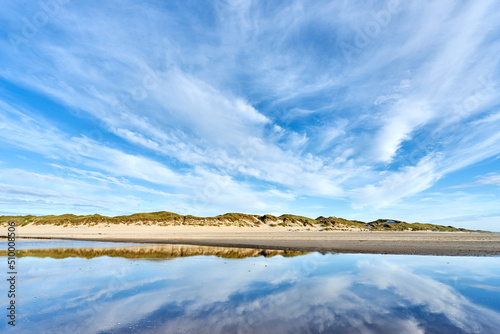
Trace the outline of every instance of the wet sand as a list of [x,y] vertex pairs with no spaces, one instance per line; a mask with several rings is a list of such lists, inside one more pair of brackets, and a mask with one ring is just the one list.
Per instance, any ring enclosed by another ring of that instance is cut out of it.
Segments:
[[18,227],[17,236],[22,237],[99,241],[150,243],[161,243],[253,248],[287,250],[312,251],[343,253],[411,254],[430,255],[453,255],[500,256],[500,233],[431,232],[400,232],[372,231],[368,232],[356,231],[324,231],[301,229],[290,230],[286,228],[276,227],[262,227],[258,228],[244,227],[172,226],[145,225],[141,226],[120,224],[114,225],[104,225],[69,227],[64,227],[49,225],[31,225]]

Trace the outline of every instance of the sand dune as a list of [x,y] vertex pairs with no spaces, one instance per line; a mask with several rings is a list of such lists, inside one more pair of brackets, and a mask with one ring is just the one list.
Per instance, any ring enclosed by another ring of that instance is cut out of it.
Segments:
[[500,234],[496,233],[436,232],[421,232],[359,231],[355,230],[345,231],[320,231],[316,229],[298,228],[290,229],[282,227],[242,227],[164,226],[154,225],[100,224],[92,226],[74,226],[64,227],[52,225],[29,225],[18,227],[17,237],[56,238],[83,240],[187,244],[213,246],[246,247],[269,249],[280,249],[322,251],[349,253],[425,254],[432,255],[500,255]]

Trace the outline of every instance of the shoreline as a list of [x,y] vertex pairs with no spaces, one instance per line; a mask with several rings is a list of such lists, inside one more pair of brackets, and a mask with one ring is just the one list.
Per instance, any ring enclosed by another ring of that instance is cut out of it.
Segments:
[[17,235],[20,241],[25,238],[44,240],[50,239],[113,242],[163,244],[176,244],[223,247],[252,248],[282,250],[311,251],[339,253],[402,254],[413,255],[477,256],[500,256],[500,234],[487,232],[455,232],[403,231],[399,232],[389,231],[322,231],[298,230],[290,231],[285,228],[211,227],[189,226],[161,226],[157,225],[137,226],[118,225],[61,227],[52,225],[43,225],[23,226],[18,228]]

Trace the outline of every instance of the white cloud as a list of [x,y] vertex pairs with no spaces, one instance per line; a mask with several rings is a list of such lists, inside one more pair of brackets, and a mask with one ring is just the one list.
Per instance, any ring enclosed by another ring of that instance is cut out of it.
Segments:
[[[0,69],[1,79],[40,94],[65,107],[72,117],[83,119],[95,126],[96,137],[74,133],[42,116],[46,110],[35,110],[6,93],[1,105],[3,141],[22,150],[39,153],[56,164],[101,173],[109,177],[129,179],[119,187],[150,194],[177,194],[186,198],[206,187],[206,178],[230,180],[227,195],[221,194],[217,205],[248,210],[266,209],[273,205],[286,208],[300,195],[352,201],[356,207],[387,208],[431,187],[439,180],[458,170],[498,154],[498,104],[500,100],[495,80],[500,46],[494,26],[500,20],[497,2],[491,1],[467,4],[448,1],[432,3],[405,2],[351,62],[346,62],[339,47],[341,42],[353,43],[358,31],[374,20],[373,13],[386,9],[386,4],[320,1],[314,4],[298,0],[292,2],[263,8],[260,3],[240,1],[216,4],[211,19],[177,13],[130,1],[118,7],[106,3],[98,12],[93,5],[72,3],[65,6],[25,45],[16,50],[5,40],[0,40],[0,60],[7,65]],[[30,17],[39,7],[9,4],[0,15],[12,32],[21,32],[23,15]],[[124,140],[113,138],[107,143],[103,135],[111,133]]]
[[384,162],[391,162],[403,142],[411,139],[412,132],[417,128],[425,124],[431,117],[428,107],[417,101],[399,100],[394,106],[378,133],[375,139],[375,147],[374,158]]
[[463,188],[476,187],[486,185],[493,185],[500,186],[500,174],[494,173],[488,173],[488,174],[478,177],[477,176],[478,180],[471,183],[468,183],[460,185],[450,187],[450,189],[457,188]]
[[[314,332],[336,332],[349,327],[361,333],[370,333],[374,330],[398,333],[422,333],[436,328],[471,332],[479,330],[492,332],[500,325],[498,312],[471,300],[454,287],[454,277],[464,277],[476,283],[497,277],[498,260],[494,258],[478,259],[417,257],[408,263],[406,256],[382,259],[378,256],[344,258],[342,266],[338,267],[338,256],[314,254],[290,258],[281,257],[241,259],[236,261],[211,257],[193,262],[187,259],[178,259],[171,261],[130,261],[114,257],[114,265],[110,268],[108,258],[72,259],[69,264],[82,269],[78,280],[69,279],[68,261],[54,259],[49,271],[45,266],[32,265],[26,274],[25,289],[27,297],[33,294],[42,276],[51,297],[39,296],[38,305],[51,304],[42,308],[44,316],[37,326],[41,330],[56,325],[64,325],[69,319],[78,318],[80,327],[92,332],[116,330],[132,325],[158,325],[161,333],[173,329],[204,333],[221,332],[225,329],[237,329],[260,333],[303,332],[306,328]],[[446,261],[447,275],[437,274]],[[168,322],[156,315],[169,313]],[[130,305],[149,305],[137,311]],[[81,287],[82,278],[92,284]],[[407,308],[415,310],[409,314],[400,310]],[[75,307],[76,311],[71,314],[64,312]],[[50,301],[64,299],[63,304]],[[68,301],[67,295],[75,297]],[[84,270],[91,265],[93,270]],[[436,322],[428,321],[433,316]],[[26,299],[23,304],[30,305]]]
[[436,170],[436,162],[429,157],[420,161],[418,165],[404,168],[401,171],[390,173],[386,176],[381,176],[381,181],[375,185],[368,185],[362,188],[354,190],[352,194],[354,201],[354,205],[360,207],[370,206],[381,207],[387,206],[393,204],[401,198],[416,194],[432,186],[441,176]]

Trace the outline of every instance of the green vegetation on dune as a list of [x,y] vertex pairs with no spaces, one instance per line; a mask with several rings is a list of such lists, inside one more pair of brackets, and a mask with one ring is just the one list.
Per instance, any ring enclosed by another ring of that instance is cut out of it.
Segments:
[[[36,216],[31,215],[23,216],[0,216],[0,223],[5,223],[11,221],[16,221],[19,227],[20,226],[32,223],[36,225],[51,224],[56,225],[92,225],[102,223],[112,224],[123,223],[128,224],[140,222],[182,222],[187,216],[183,216],[172,212],[160,211],[162,212],[144,213],[139,213],[126,216],[122,216],[110,217],[97,214],[91,215],[79,215],[68,214],[58,215]],[[198,219],[198,217],[193,217],[194,219]]]
[[48,224],[64,226],[77,226],[81,225],[92,226],[98,224],[132,224],[139,225],[143,224],[174,225],[255,227],[266,225],[274,227],[301,228],[315,228],[319,230],[345,230],[356,229],[370,231],[422,231],[473,232],[470,230],[448,226],[420,223],[407,223],[402,221],[387,219],[379,219],[368,223],[360,221],[334,217],[325,217],[321,216],[315,219],[291,214],[284,214],[278,217],[271,215],[256,215],[237,213],[228,213],[212,217],[199,217],[188,215],[181,215],[166,211],[148,213],[139,213],[128,215],[109,217],[97,214],[80,216],[71,214],[39,216],[28,215],[24,216],[0,216],[0,225],[14,220],[20,226],[28,224],[41,225]]
[[254,221],[256,220],[255,216],[249,214],[233,213],[228,213],[214,217],[220,220],[227,220],[235,222],[243,220]]
[[345,228],[354,228],[365,229],[367,228],[366,223],[360,221],[354,220],[348,220],[343,218],[333,217],[329,217],[327,218],[323,217],[319,217],[315,220],[320,224],[325,227],[338,228],[340,227]]
[[294,224],[298,224],[304,226],[314,226],[318,223],[315,220],[310,218],[296,215],[284,214],[279,217],[280,218],[284,221],[280,224],[284,224],[288,226],[289,224],[293,226]]
[[162,221],[169,220],[180,221],[184,219],[184,216],[175,213],[164,211],[148,213],[138,213],[127,216],[121,216],[113,217],[113,219],[120,221]]
[[468,232],[472,231],[462,228],[456,228],[452,226],[445,226],[432,224],[414,223],[408,223],[400,221],[395,220],[383,219],[379,219],[379,220],[372,222],[366,224],[370,230],[382,230],[403,231],[407,230],[416,231],[430,231],[453,232],[461,231]]

